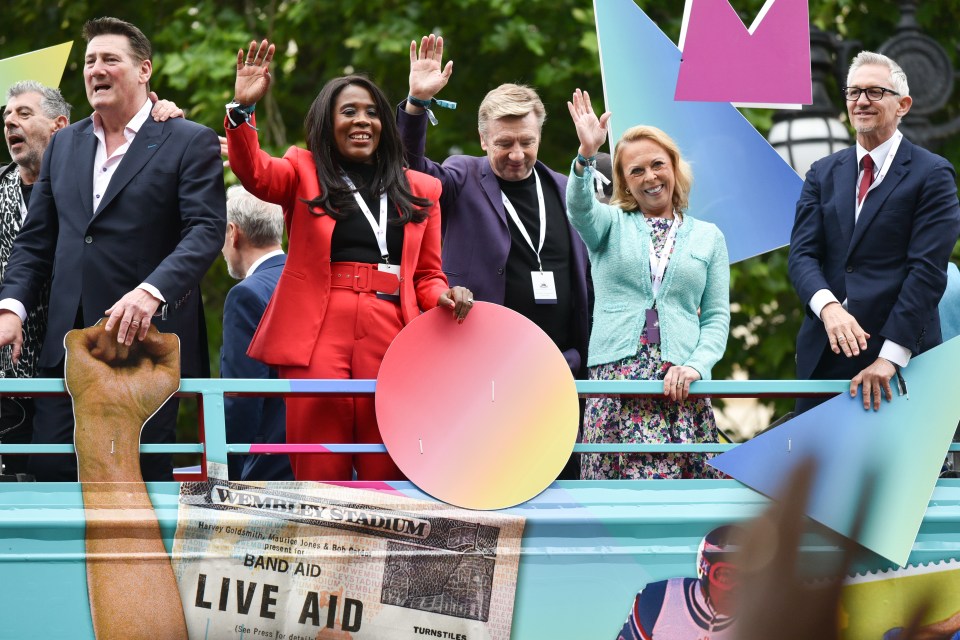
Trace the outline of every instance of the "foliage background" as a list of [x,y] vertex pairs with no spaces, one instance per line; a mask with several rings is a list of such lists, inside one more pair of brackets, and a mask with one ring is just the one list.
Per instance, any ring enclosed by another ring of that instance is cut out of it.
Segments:
[[[332,76],[365,71],[381,85],[395,103],[406,94],[409,41],[431,32],[445,36],[447,57],[454,60],[454,75],[442,97],[460,102],[457,111],[439,110],[440,125],[429,130],[428,153],[438,159],[455,152],[481,154],[476,133],[476,108],[486,91],[503,82],[524,82],[537,87],[549,113],[539,157],[550,166],[564,168],[577,147],[576,134],[567,119],[565,103],[576,86],[602,94],[592,2],[584,0],[340,0],[202,2],[188,6],[168,0],[134,3],[81,0],[61,0],[37,5],[34,0],[7,0],[0,32],[0,59],[72,39],[76,42],[61,87],[79,120],[89,113],[81,78],[84,47],[79,31],[87,18],[110,14],[134,22],[151,38],[155,49],[153,89],[186,109],[190,117],[220,131],[224,104],[232,98],[235,52],[252,38],[268,38],[278,44],[273,90],[258,109],[263,147],[280,155],[290,144],[303,144],[302,119],[322,84]],[[733,332],[725,359],[714,370],[714,378],[729,378],[737,367],[756,380],[794,378],[794,338],[803,314],[786,276],[786,251],[781,249],[732,267],[733,326],[742,328]],[[895,32],[900,3],[893,0],[809,0],[811,21],[819,27],[874,50]],[[960,0],[938,0],[921,2],[916,16],[924,31],[944,47],[955,65],[959,62],[955,16],[960,14]],[[223,298],[232,283],[219,259],[203,282],[213,368],[217,372]],[[635,0],[675,43],[678,37],[684,2],[678,1]],[[764,0],[730,0],[748,25]],[[771,124],[771,111],[749,110],[744,113],[764,134]],[[953,138],[937,150],[957,164],[960,157],[960,139]],[[958,101],[951,100],[941,120],[958,117]],[[645,68],[656,60],[637,64],[637,82],[644,82]],[[793,403],[785,402],[776,407],[782,413]],[[843,103],[837,100],[837,114],[843,113]],[[227,182],[236,180],[227,170]]]

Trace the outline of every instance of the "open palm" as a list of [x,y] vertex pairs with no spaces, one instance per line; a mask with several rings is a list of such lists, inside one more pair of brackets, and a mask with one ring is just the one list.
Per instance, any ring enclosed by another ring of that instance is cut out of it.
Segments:
[[611,114],[606,112],[598,118],[593,109],[588,92],[577,89],[573,94],[572,101],[567,103],[571,117],[575,125],[580,143],[580,153],[588,158],[594,156],[607,139],[608,132],[607,123]]
[[267,93],[272,79],[269,71],[269,67],[275,52],[275,46],[264,39],[258,46],[256,41],[251,41],[246,54],[241,48],[237,55],[235,88],[234,99],[242,105],[251,105],[256,103]]
[[452,73],[453,61],[448,61],[444,67],[442,62],[443,48],[443,38],[432,35],[422,37],[418,52],[416,41],[412,41],[410,47],[410,60],[409,91],[410,95],[424,100],[432,98],[446,85]]

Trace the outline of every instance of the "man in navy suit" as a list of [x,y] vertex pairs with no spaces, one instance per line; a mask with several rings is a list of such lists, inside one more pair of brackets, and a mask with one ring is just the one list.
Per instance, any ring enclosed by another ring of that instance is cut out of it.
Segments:
[[[852,62],[844,91],[850,121],[856,131],[857,145],[815,162],[808,173],[798,202],[789,255],[789,274],[794,287],[805,306],[806,316],[797,338],[797,370],[799,379],[851,379],[850,393],[854,398],[863,385],[863,408],[878,410],[882,397],[892,400],[891,379],[897,375],[900,387],[907,385],[901,371],[913,356],[942,343],[937,305],[947,284],[946,265],[960,231],[960,215],[954,169],[947,160],[913,144],[898,131],[898,124],[912,105],[906,75],[892,59],[873,52],[861,52]],[[797,412],[805,411],[824,399],[798,399]]]
[[[87,21],[83,31],[87,43],[83,76],[93,115],[59,131],[49,143],[29,205],[29,214],[15,244],[0,293],[0,345],[11,344],[16,358],[22,345],[21,321],[37,303],[37,293],[45,282],[51,281],[48,327],[39,358],[40,377],[62,377],[65,352],[62,339],[69,329],[93,325],[106,314],[108,330],[119,324],[118,340],[128,345],[145,338],[152,322],[162,331],[179,335],[183,376],[209,376],[199,282],[222,246],[225,224],[225,200],[218,140],[213,130],[179,118],[159,123],[150,118],[149,81],[152,73],[151,44],[137,27],[112,17]],[[34,443],[72,442],[72,408],[68,397],[37,401]],[[39,480],[76,480],[76,461],[73,456],[31,456],[31,469]],[[178,402],[170,401],[143,427],[142,442],[173,442]],[[145,480],[172,479],[170,455],[142,457]]]
[[[247,356],[246,351],[282,273],[286,258],[281,246],[284,221],[281,207],[261,201],[237,185],[227,191],[227,227],[223,253],[230,276],[241,281],[228,292],[224,305],[223,322],[223,342],[220,371],[222,378],[245,378],[274,379],[278,376],[270,367]],[[238,443],[285,443],[285,406],[283,398],[243,397],[229,397],[224,400],[227,441]],[[294,480],[287,455],[257,455],[253,456],[230,456],[228,462],[230,478],[244,480]]]

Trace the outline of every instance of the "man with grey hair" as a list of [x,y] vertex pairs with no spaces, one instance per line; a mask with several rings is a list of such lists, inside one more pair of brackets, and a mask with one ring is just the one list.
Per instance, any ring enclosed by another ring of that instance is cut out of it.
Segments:
[[[284,222],[281,207],[261,201],[237,185],[227,190],[227,219],[226,238],[222,251],[230,276],[241,281],[228,292],[224,305],[223,326],[223,342],[220,373],[222,378],[274,379],[278,375],[266,365],[247,356],[246,352],[282,272],[286,257],[281,246]],[[227,441],[233,443],[285,443],[285,407],[283,398],[225,398],[225,416]],[[288,457],[284,455],[259,455],[255,456],[231,456],[228,461],[230,478],[244,480],[294,480]]]
[[[857,144],[814,163],[807,176],[798,202],[789,255],[789,276],[807,311],[797,339],[797,371],[799,379],[851,379],[849,394],[855,398],[861,385],[863,409],[879,409],[882,397],[892,400],[891,380],[896,376],[900,394],[906,394],[906,380],[902,372],[912,357],[942,343],[937,305],[946,287],[946,267],[960,230],[960,217],[954,168],[947,160],[909,142],[897,127],[912,105],[906,74],[892,59],[877,53],[863,51],[853,59],[843,92],[851,124],[856,131]],[[808,398],[797,400],[798,413],[819,404],[824,399]]]
[[[0,170],[0,280],[4,274],[14,241],[26,216],[31,192],[39,174],[43,154],[53,134],[69,124],[71,107],[63,98],[59,90],[47,87],[35,81],[19,81],[7,90],[3,116],[5,140],[12,162]],[[0,348],[0,377],[31,378],[36,376],[38,356],[46,327],[49,287],[46,282],[38,298],[39,302],[27,317],[23,327],[24,340],[19,361],[13,361],[11,346]],[[0,399],[0,441],[10,444],[30,442],[32,432],[33,402],[31,398],[5,398]],[[9,456],[4,458],[1,473],[12,475],[26,472],[27,461],[25,456]]]

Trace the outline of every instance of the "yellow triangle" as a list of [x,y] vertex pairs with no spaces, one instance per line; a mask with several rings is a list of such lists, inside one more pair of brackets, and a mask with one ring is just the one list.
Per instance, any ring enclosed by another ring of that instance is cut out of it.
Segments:
[[14,84],[23,80],[34,80],[48,87],[58,87],[64,72],[70,51],[73,43],[69,41],[61,44],[0,60],[0,102],[5,101],[6,91]]

